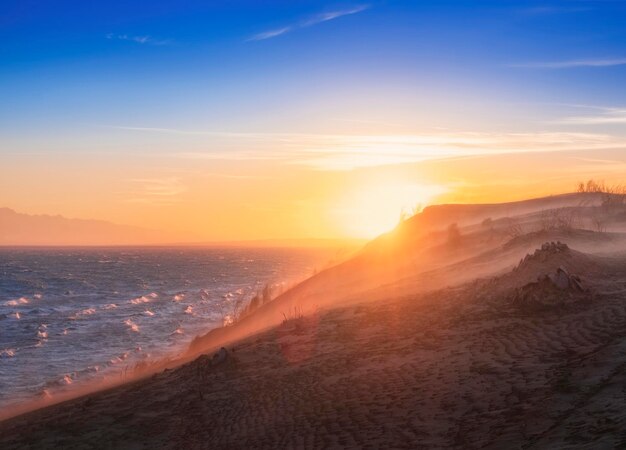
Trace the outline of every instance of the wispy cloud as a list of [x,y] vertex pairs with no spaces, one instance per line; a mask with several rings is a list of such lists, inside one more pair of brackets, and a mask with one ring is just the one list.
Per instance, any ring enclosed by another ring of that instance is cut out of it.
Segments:
[[626,124],[626,108],[603,108],[595,107],[594,110],[599,110],[598,114],[579,116],[566,117],[555,122],[561,124],[586,125],[599,125],[622,124]]
[[620,147],[626,144],[626,140],[603,134],[557,132],[525,133],[489,133],[462,132],[440,134],[393,136],[348,136],[325,147],[311,148],[289,163],[308,166],[320,170],[350,170],[361,167],[411,163],[448,158],[516,153],[531,153],[613,148]]
[[166,45],[172,42],[169,40],[164,40],[156,39],[151,36],[147,35],[138,35],[118,34],[110,33],[106,35],[106,39],[113,40],[119,40],[133,42],[138,44],[147,45]]
[[587,59],[558,61],[536,62],[509,64],[508,67],[523,68],[550,69],[561,69],[587,67],[606,67],[626,65],[626,58],[609,58],[605,59]]
[[181,179],[177,177],[165,177],[163,178],[141,178],[129,180],[133,187],[130,193],[125,193],[128,202],[135,203],[164,204],[171,204],[179,201],[178,196],[188,190],[187,187],[183,184]]
[[544,15],[553,14],[568,13],[585,12],[593,9],[589,7],[573,7],[551,6],[538,6],[534,7],[531,7],[518,10],[522,14],[534,16],[535,15]]
[[249,37],[246,41],[259,41],[277,37],[298,29],[312,26],[321,23],[337,19],[341,17],[356,14],[370,8],[370,5],[359,5],[352,8],[332,11],[321,13],[302,21],[289,25],[283,27],[262,32]]
[[294,28],[290,26],[287,26],[282,28],[271,30],[259,33],[246,40],[250,41],[258,41],[273,38],[289,32]]
[[[181,142],[180,151],[165,154],[169,157],[202,161],[256,161],[289,165],[298,165],[317,170],[351,170],[356,168],[411,163],[429,160],[513,153],[529,153],[586,150],[600,150],[626,147],[626,138],[602,133],[561,132],[498,133],[441,131],[410,134],[344,134],[229,132],[127,127],[122,129],[145,133],[168,133],[185,139],[185,143]],[[614,109],[606,116],[626,114],[624,110]]]
[[303,22],[298,26],[302,27],[311,26],[320,23],[336,19],[344,16],[356,14],[363,11],[367,10],[369,7],[369,5],[361,5],[349,9],[333,11],[319,14]]

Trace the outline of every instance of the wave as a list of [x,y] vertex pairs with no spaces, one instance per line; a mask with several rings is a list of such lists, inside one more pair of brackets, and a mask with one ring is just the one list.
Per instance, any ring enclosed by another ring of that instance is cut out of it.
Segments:
[[43,398],[48,399],[52,397],[52,396],[48,389],[42,389],[40,393],[40,397]]
[[5,349],[1,351],[0,352],[0,358],[11,358],[15,356],[15,349]]
[[115,365],[126,360],[129,356],[130,352],[125,352],[109,360],[108,364],[111,365]]
[[83,316],[89,316],[96,313],[96,309],[92,307],[93,308],[82,309],[84,310],[79,311],[72,316],[69,317],[70,320],[75,320],[80,317]]
[[158,297],[158,293],[157,295],[155,292],[145,295],[132,299],[129,303],[133,304],[137,304],[146,303],[150,302]]
[[11,300],[5,302],[4,305],[5,306],[17,306],[27,304],[29,303],[29,299],[25,297],[20,297],[19,299]]
[[34,347],[40,347],[48,341],[48,337],[47,324],[40,324],[37,331],[37,342]]
[[139,326],[136,324],[130,319],[126,319],[123,323],[129,327],[133,332],[139,332]]

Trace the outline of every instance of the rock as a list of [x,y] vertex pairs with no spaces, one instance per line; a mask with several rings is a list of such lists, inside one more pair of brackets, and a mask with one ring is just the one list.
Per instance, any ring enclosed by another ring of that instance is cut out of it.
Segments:
[[540,248],[536,249],[532,254],[527,254],[520,262],[516,268],[519,268],[528,263],[535,261],[546,262],[551,254],[564,253],[569,251],[569,247],[565,244],[559,241],[555,242],[546,242],[542,244]]
[[570,282],[573,288],[579,292],[584,292],[585,290],[579,277],[574,275],[575,276],[570,277]]
[[523,307],[529,307],[533,308],[554,306],[567,303],[572,301],[581,300],[588,297],[588,290],[584,287],[580,278],[576,275],[571,275],[565,268],[561,266],[553,273],[539,276],[536,282],[529,283],[515,290],[513,297],[513,303]]
[[221,364],[227,360],[229,355],[228,356],[228,351],[223,347],[221,347],[220,350],[213,355],[212,362],[213,365],[217,365]]
[[553,284],[558,288],[562,290],[565,290],[569,288],[571,284],[570,281],[570,277],[566,270],[560,267],[559,267],[555,274],[548,275],[548,277]]

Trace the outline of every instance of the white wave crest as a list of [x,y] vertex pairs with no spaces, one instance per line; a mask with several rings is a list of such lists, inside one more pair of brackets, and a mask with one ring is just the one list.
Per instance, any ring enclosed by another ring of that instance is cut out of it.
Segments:
[[138,304],[147,303],[158,297],[158,294],[154,293],[150,293],[150,294],[138,297],[131,300],[130,301],[131,304]]
[[11,358],[15,356],[15,350],[13,349],[3,349],[5,350],[0,351],[0,358]]
[[96,313],[96,309],[94,308],[88,308],[83,310],[79,311],[72,316],[69,317],[70,320],[75,320],[82,316],[89,316]]
[[137,324],[136,324],[130,319],[126,319],[124,322],[124,324],[128,326],[133,332],[139,332],[139,328]]
[[17,306],[30,303],[29,302],[29,300],[25,297],[20,297],[19,299],[11,300],[8,301],[4,303],[4,306]]

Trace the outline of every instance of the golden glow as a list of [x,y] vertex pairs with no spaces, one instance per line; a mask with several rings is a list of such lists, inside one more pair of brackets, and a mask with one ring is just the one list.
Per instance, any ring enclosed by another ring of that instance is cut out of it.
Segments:
[[348,235],[361,238],[371,238],[393,229],[403,214],[413,214],[429,204],[435,197],[446,192],[446,187],[435,185],[426,185],[401,183],[393,182],[382,182],[357,188],[341,199],[340,203],[334,210],[338,220],[342,227]]
[[402,211],[412,212],[417,205],[446,202],[471,203],[506,201],[571,191],[577,181],[592,178],[618,184],[626,168],[623,152],[624,140],[601,135],[574,133],[503,133],[433,132],[420,134],[397,131],[396,135],[381,125],[377,131],[369,122],[360,129],[327,130],[327,134],[190,133],[173,130],[108,130],[89,139],[120,151],[119,155],[107,152],[83,152],[84,142],[43,140],[33,147],[45,149],[34,158],[29,151],[6,153],[0,166],[0,205],[29,214],[58,214],[71,218],[98,219],[171,233],[169,242],[195,242],[266,239],[372,237],[395,228]]

